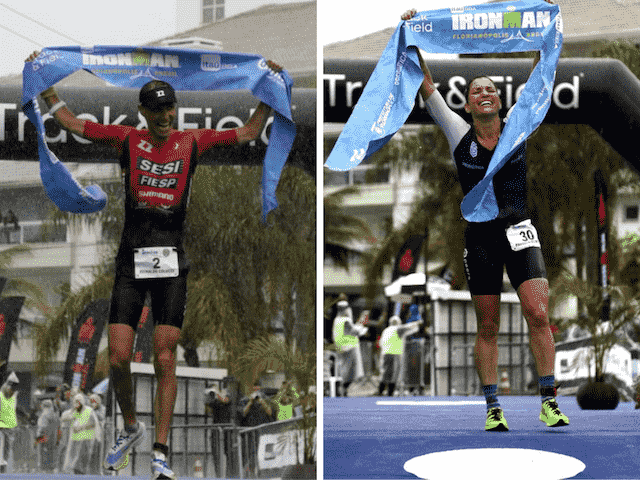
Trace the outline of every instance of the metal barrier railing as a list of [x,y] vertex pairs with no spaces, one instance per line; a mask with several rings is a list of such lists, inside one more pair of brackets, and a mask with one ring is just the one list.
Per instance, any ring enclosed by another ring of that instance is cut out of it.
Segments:
[[[209,424],[175,425],[171,427],[169,463],[178,476],[196,476],[223,478],[259,478],[278,476],[289,466],[304,463],[302,417],[296,417],[289,420],[273,422],[250,428],[242,428],[229,424]],[[6,467],[0,466],[0,473],[17,473],[62,472],[70,448],[70,443],[65,447],[61,445],[55,449],[52,470],[43,470],[42,465],[42,445],[35,443],[37,427],[20,425],[6,434],[5,450]],[[149,471],[149,463],[154,435],[154,426],[148,426],[144,442],[131,454],[129,464],[118,473],[124,475],[146,475]],[[113,438],[113,424],[108,421],[103,430],[103,441],[101,445],[109,447]],[[86,473],[105,474],[93,461],[91,466],[87,465]],[[101,464],[105,450],[101,447],[99,455]],[[1,431],[0,438],[5,438]],[[315,452],[315,439],[314,435],[314,456]]]

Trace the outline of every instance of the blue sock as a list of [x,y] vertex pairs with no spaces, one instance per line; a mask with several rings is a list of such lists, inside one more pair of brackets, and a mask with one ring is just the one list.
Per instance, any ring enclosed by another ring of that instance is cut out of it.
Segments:
[[498,402],[497,395],[497,384],[493,384],[489,385],[483,385],[482,388],[486,400],[487,406],[487,410],[493,408],[500,407],[500,403]]
[[547,376],[543,376],[539,377],[539,384],[542,404],[546,401],[555,397],[555,375],[549,375]]

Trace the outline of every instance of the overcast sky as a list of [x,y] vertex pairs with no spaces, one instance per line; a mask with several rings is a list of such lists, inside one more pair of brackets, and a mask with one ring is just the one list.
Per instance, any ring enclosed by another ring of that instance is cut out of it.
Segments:
[[[0,41],[3,46],[3,60],[0,64],[0,76],[22,72],[24,60],[33,49],[40,49],[45,46],[79,45],[132,45],[148,43],[177,33],[176,8],[178,0],[156,0],[152,2],[132,0],[110,0],[103,2],[88,2],[84,0],[0,0]],[[427,10],[482,3],[486,0],[401,0],[385,2],[375,2],[360,0],[318,0],[318,41],[321,46],[339,41],[348,40],[397,25],[401,14],[409,8]],[[227,11],[250,10],[264,4],[292,2],[296,0],[227,0]]]
[[423,11],[484,3],[488,0],[402,0],[379,2],[375,2],[360,0],[318,0],[318,30],[319,42],[321,46],[340,41],[349,40],[387,28],[396,26],[400,21],[400,17],[403,12],[412,8]]
[[[176,11],[178,2],[183,1],[183,6],[188,4],[182,0],[109,0],[98,2],[83,0],[0,0],[0,42],[3,46],[2,62],[0,62],[0,76],[22,72],[25,58],[34,50],[39,50],[46,46],[81,45],[135,45],[144,44],[170,36],[177,33]],[[287,3],[301,0],[226,0],[227,16],[256,8],[262,5],[274,3]]]

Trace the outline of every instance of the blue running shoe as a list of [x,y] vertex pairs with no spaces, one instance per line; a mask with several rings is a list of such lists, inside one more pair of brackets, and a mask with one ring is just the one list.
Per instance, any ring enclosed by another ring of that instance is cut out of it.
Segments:
[[168,466],[166,462],[166,458],[164,454],[155,450],[152,455],[151,466],[152,480],[176,480],[177,476]]
[[104,468],[108,470],[119,470],[125,467],[128,464],[130,451],[141,443],[145,434],[145,424],[142,422],[138,422],[137,430],[133,433],[129,433],[124,430],[120,431],[116,441],[113,447],[109,451],[104,462]]

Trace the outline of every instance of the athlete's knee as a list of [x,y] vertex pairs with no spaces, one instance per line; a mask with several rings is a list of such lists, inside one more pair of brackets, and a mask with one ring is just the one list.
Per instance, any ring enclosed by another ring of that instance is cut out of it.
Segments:
[[538,301],[523,303],[522,308],[522,313],[526,320],[530,330],[542,329],[549,327],[548,313],[546,304]]
[[484,339],[492,339],[497,337],[499,330],[499,320],[488,320],[479,320],[477,326],[477,330],[478,336]]
[[109,349],[109,365],[112,370],[117,370],[121,371],[130,368],[131,358],[131,351],[127,351],[124,349],[115,348],[110,346]]
[[176,349],[165,348],[155,353],[154,358],[154,363],[156,375],[163,375],[175,373],[176,365]]
[[530,331],[533,330],[539,330],[549,328],[550,324],[549,325],[548,315],[546,309],[542,308],[530,308],[527,312],[523,312],[528,325]]
[[109,345],[109,361],[111,369],[120,370],[126,369],[130,368],[131,356],[131,350],[125,347],[116,343]]

